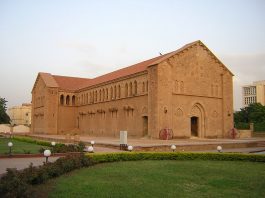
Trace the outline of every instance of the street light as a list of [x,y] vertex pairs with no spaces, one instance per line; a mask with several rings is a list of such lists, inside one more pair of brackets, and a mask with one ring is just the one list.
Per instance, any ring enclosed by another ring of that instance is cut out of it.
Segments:
[[52,156],[51,155],[51,151],[47,149],[47,150],[44,151],[44,155],[46,158],[46,165],[48,162],[48,157]]
[[89,146],[87,149],[87,150],[89,153],[93,153],[94,151],[94,150],[93,146]]
[[95,143],[96,142],[92,140],[90,143],[91,143],[92,147],[93,147]]
[[222,147],[221,146],[217,146],[217,150],[218,152],[222,152]]
[[52,141],[54,142],[51,142],[51,145],[54,146],[56,145],[56,142]]
[[133,149],[133,146],[129,145],[127,148],[129,152],[130,150],[130,153]]
[[8,142],[9,152],[9,156],[11,156],[11,151],[13,144],[12,142]]
[[171,145],[171,149],[174,153],[176,149],[176,146],[175,145]]

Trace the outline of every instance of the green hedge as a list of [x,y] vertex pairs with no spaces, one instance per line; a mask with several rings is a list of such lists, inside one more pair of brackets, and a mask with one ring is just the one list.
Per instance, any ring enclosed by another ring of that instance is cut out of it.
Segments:
[[255,123],[254,126],[254,131],[257,132],[265,132],[265,122],[260,122],[262,123]]
[[124,152],[122,153],[116,153],[94,154],[81,155],[69,156],[63,158],[59,158],[56,162],[52,163],[45,164],[41,166],[37,167],[33,167],[32,164],[27,168],[23,170],[19,171],[15,169],[8,169],[6,174],[3,175],[0,179],[0,193],[1,197],[32,197],[32,193],[31,190],[35,185],[43,183],[52,178],[57,177],[70,171],[84,167],[88,167],[100,163],[114,162],[121,161],[151,160],[207,160],[230,161],[241,161],[260,162],[265,163],[265,155],[246,154],[224,153],[190,153],[168,152],[161,153],[141,152]]
[[27,143],[31,143],[44,146],[51,147],[51,142],[36,140],[31,138],[25,137],[14,136],[13,139],[20,141],[27,142]]
[[84,150],[85,146],[86,145],[82,142],[79,142],[78,145],[72,144],[65,145],[65,144],[60,143],[56,143],[56,145],[52,147],[51,144],[51,142],[45,141],[36,140],[31,138],[25,137],[20,137],[16,136],[12,138],[19,141],[28,142],[26,143],[31,143],[39,145],[46,147],[46,148],[40,148],[39,152],[42,153],[43,153],[45,149],[47,149],[47,147],[51,148],[53,153],[58,153],[75,152],[82,152]]
[[0,180],[0,197],[28,197],[32,197],[32,189],[34,185],[43,183],[52,178],[57,177],[73,170],[92,165],[91,160],[83,155],[76,155],[74,156],[70,156],[59,158],[56,162],[52,163],[48,163],[41,166],[35,167],[31,164],[28,168],[19,171],[15,169],[7,169],[7,173],[2,176]]
[[239,129],[244,130],[250,129],[250,124],[249,123],[239,122],[234,124],[236,129],[237,129],[241,130]]
[[129,153],[125,153],[97,154],[88,154],[88,157],[95,163],[115,162],[118,161],[126,161],[147,160],[208,160],[229,161],[240,161],[261,162],[265,162],[265,155],[246,154],[234,153],[188,153],[182,152],[184,153],[176,152],[163,152],[159,153],[143,152],[127,152]]

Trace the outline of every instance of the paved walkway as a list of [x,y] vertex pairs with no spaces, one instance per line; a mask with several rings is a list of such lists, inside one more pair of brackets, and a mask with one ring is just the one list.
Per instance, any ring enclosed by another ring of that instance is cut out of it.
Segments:
[[[5,173],[7,168],[16,168],[19,170],[29,167],[30,163],[33,163],[33,166],[36,166],[43,165],[43,164],[46,160],[46,158],[42,157],[35,157],[33,158],[1,158],[0,161],[0,175],[4,173]],[[49,157],[48,161],[52,162],[56,161],[59,157]]]
[[[238,148],[224,148],[222,152],[234,152],[249,153],[256,152],[265,151],[265,138],[258,138],[236,139],[201,139],[197,138],[191,139],[182,139],[166,140],[150,139],[142,138],[140,139],[128,138],[128,145],[131,145],[135,147],[142,147],[169,146],[173,144],[178,145],[177,149],[184,148],[183,146],[191,147],[201,145],[205,150],[202,149],[198,150],[191,150],[197,152],[215,152],[217,151],[212,149],[216,147],[207,147],[207,145],[220,145],[231,144],[249,143],[262,142],[260,147]],[[120,143],[119,138],[103,137],[94,137],[85,135],[81,135],[79,140],[89,144],[92,139],[95,143],[94,150],[96,153],[105,152],[126,152],[117,149]],[[46,158],[43,157],[39,158],[10,158],[0,159],[0,174],[6,173],[6,168],[12,168],[23,169],[29,166],[30,163],[32,162],[34,166],[42,165]],[[62,135],[29,135],[40,139],[44,139],[49,141],[64,142],[66,141],[66,136]],[[55,161],[59,157],[50,157],[48,161]],[[262,152],[258,154],[265,154]],[[182,149],[177,151],[183,151]]]
[[[204,139],[200,138],[186,139],[161,140],[157,139],[139,138],[138,139],[134,138],[128,138],[128,145],[137,146],[153,146],[170,145],[174,144],[179,146],[184,145],[196,145],[215,144],[219,144],[240,143],[247,143],[261,141],[265,141],[265,138],[257,138],[235,139]],[[82,141],[88,143],[93,140],[97,144],[119,146],[120,142],[120,141],[119,137],[113,138],[115,137],[96,137],[85,135],[80,135],[79,137],[80,141]],[[30,134],[29,136],[35,137],[52,141],[64,142],[67,140],[65,135],[42,135]],[[74,140],[73,136],[72,138],[72,142]]]

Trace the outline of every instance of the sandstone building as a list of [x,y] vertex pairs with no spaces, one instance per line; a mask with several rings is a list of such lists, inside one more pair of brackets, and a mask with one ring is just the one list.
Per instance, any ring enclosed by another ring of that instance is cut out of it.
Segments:
[[15,106],[8,109],[8,112],[7,112],[11,120],[11,125],[21,125],[30,126],[31,124],[31,104],[24,103],[20,106]]
[[242,96],[243,107],[245,107],[249,105],[249,104],[256,103],[260,103],[263,105],[265,105],[265,81],[256,81],[255,83],[254,81],[252,85],[247,85],[242,87]]
[[161,130],[166,128],[172,129],[174,138],[189,138],[193,136],[204,138],[219,138],[226,137],[233,126],[233,88],[232,79],[233,75],[201,41],[195,41],[177,50],[107,74],[91,79],[60,76],[44,73],[39,73],[32,91],[32,125],[31,129],[33,133],[58,134],[77,133],[95,136],[119,136],[119,131],[128,130],[128,136],[135,137],[147,137],[158,138]]

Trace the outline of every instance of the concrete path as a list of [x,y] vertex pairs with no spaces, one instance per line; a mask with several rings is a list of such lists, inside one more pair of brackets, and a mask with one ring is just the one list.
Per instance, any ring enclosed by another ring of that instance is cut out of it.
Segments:
[[[46,158],[42,157],[35,157],[33,158],[1,158],[0,161],[0,175],[4,173],[5,173],[7,168],[16,168],[19,170],[29,167],[30,163],[33,163],[33,166],[36,166],[43,165],[44,161],[45,163]],[[52,162],[56,161],[59,157],[49,157],[48,161]]]
[[[206,139],[200,138],[184,139],[162,140],[157,139],[141,138],[128,138],[128,145],[137,146],[148,146],[169,145],[173,144],[178,145],[196,145],[213,144],[242,143],[246,143],[260,141],[265,141],[265,138],[256,138],[234,139]],[[120,141],[119,137],[97,137],[86,135],[80,135],[79,137],[80,141],[82,141],[88,143],[93,140],[97,144],[111,145],[115,146],[119,146],[120,142]],[[65,135],[54,135],[34,134],[28,134],[28,136],[35,137],[40,139],[44,139],[50,141],[54,141],[63,142],[67,141],[67,136]],[[74,139],[74,136],[72,136],[71,140],[73,143]]]

